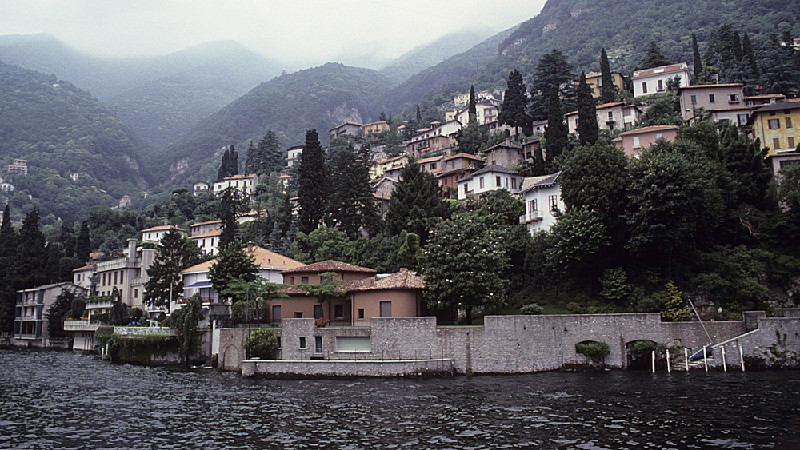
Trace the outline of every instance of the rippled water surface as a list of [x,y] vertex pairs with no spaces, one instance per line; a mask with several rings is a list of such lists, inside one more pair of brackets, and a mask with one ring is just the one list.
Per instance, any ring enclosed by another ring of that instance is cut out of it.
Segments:
[[165,369],[113,364],[88,356],[66,352],[0,350],[0,447],[39,448],[169,448],[173,447],[358,448],[530,448],[800,448],[800,372],[662,373],[656,374],[618,371],[599,373],[545,373],[521,376],[461,377],[440,379],[274,380],[244,380],[238,374],[207,370],[184,372]]

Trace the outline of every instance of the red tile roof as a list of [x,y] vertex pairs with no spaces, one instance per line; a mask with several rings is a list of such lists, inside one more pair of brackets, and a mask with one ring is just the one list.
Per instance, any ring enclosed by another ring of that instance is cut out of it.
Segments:
[[317,272],[321,273],[328,272],[344,272],[377,273],[376,270],[332,260],[328,260],[294,268],[282,271],[282,273]]
[[385,290],[404,289],[425,289],[425,283],[424,278],[418,273],[402,267],[399,272],[391,274],[382,278],[368,278],[357,282],[348,290],[353,291]]
[[641,133],[645,133],[654,131],[675,130],[679,129],[677,125],[655,125],[637,129],[628,131],[620,134],[619,136],[637,134]]

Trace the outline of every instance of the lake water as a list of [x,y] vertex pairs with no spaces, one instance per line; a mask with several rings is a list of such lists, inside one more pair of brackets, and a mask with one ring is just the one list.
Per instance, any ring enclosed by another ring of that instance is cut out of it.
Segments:
[[184,371],[114,364],[85,355],[54,351],[0,350],[0,447],[29,448],[220,448],[224,447],[303,448],[529,448],[800,448],[800,372],[656,373],[615,371],[594,373],[546,373],[518,376],[457,377],[438,379],[277,380],[243,379],[237,374],[212,370]]

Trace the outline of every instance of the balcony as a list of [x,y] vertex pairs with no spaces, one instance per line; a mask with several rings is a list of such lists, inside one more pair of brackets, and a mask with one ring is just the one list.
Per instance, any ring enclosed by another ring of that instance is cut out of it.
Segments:
[[539,210],[534,210],[529,212],[524,215],[519,217],[519,224],[527,224],[532,222],[541,221],[543,217],[542,216],[542,212]]
[[87,303],[86,308],[87,310],[108,309],[110,310],[113,306],[113,302],[109,301],[104,301],[100,302],[97,302]]
[[94,332],[99,328],[100,324],[98,323],[92,323],[88,320],[66,320],[64,323],[64,331],[69,331],[73,332],[80,331],[89,331]]

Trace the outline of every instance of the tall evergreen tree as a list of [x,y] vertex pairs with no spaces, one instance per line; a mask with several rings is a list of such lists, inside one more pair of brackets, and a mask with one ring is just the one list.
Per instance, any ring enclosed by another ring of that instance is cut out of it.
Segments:
[[665,56],[654,41],[651,41],[646,51],[645,55],[638,68],[641,70],[661,66],[675,64]]
[[285,166],[285,159],[276,135],[272,130],[268,130],[259,142],[255,149],[248,149],[245,167],[245,173],[268,174],[278,172]]
[[506,124],[516,129],[530,125],[530,120],[527,113],[528,99],[526,88],[523,82],[522,76],[518,70],[514,69],[509,75],[501,109],[498,116],[498,121],[502,124]]
[[7,203],[5,206],[2,224],[0,227],[0,332],[5,332],[9,333],[13,332],[14,327],[16,296],[16,290],[19,286],[19,280],[17,260],[18,256],[18,238],[16,230],[11,225],[11,217],[10,208]]
[[80,261],[85,262],[89,260],[89,256],[92,248],[88,221],[83,221],[76,241],[75,255]]
[[298,173],[298,200],[299,208],[298,229],[307,234],[323,223],[327,209],[329,192],[328,183],[328,175],[325,160],[325,154],[320,144],[316,128],[306,131],[306,140],[301,157]]
[[475,115],[470,115],[469,121],[467,125],[458,130],[456,138],[461,152],[472,154],[476,154],[481,146],[489,138],[487,126],[479,124]]
[[152,265],[147,271],[149,278],[145,286],[144,300],[153,302],[157,305],[165,305],[169,308],[171,300],[175,300],[183,291],[183,280],[181,274],[182,270],[200,261],[200,250],[195,243],[187,239],[181,231],[171,230],[164,235],[158,245]]
[[390,236],[399,235],[403,230],[419,236],[423,246],[426,241],[434,219],[448,216],[448,210],[441,196],[441,190],[432,174],[421,170],[420,166],[415,160],[411,160],[402,170],[400,174],[400,180],[393,191],[386,217],[386,230]]
[[220,201],[218,205],[217,213],[217,217],[221,222],[221,234],[219,240],[219,248],[223,248],[238,237],[238,223],[236,217],[237,213],[245,212],[247,203],[240,198],[239,192],[235,187],[230,187],[225,189],[222,193]]
[[568,146],[568,130],[564,120],[564,112],[559,98],[557,89],[551,89],[547,95],[548,100],[547,117],[548,123],[545,129],[544,135],[546,147],[546,161],[550,167]]
[[329,209],[329,215],[332,225],[337,227],[352,239],[356,239],[361,236],[362,230],[374,235],[377,231],[379,219],[369,181],[368,155],[362,153],[357,155],[351,143],[347,151],[337,153],[336,159],[332,161],[332,170],[330,182],[331,191]]
[[47,273],[48,261],[48,252],[46,240],[44,235],[39,228],[39,213],[36,208],[27,213],[19,233],[18,260],[18,268],[21,279],[21,287],[28,288],[47,283],[50,279],[51,275]]
[[749,36],[746,31],[742,40],[742,50],[744,57],[743,62],[749,71],[749,75],[751,79],[757,78],[760,74],[760,73]]
[[617,93],[617,88],[614,83],[613,77],[611,71],[610,65],[605,48],[601,48],[601,55],[600,63],[601,73],[601,82],[600,97],[603,103],[615,102]]
[[548,116],[548,100],[547,96],[550,91],[555,89],[557,94],[567,96],[571,94],[571,83],[573,79],[572,70],[572,66],[568,63],[565,55],[560,50],[554,50],[551,52],[541,56],[535,70],[533,83],[531,87],[531,95],[532,93],[530,117],[534,120],[545,120]]
[[227,170],[227,176],[233,176],[239,174],[239,156],[237,151],[235,150],[234,145],[230,145],[230,153]]
[[219,256],[209,270],[209,280],[213,283],[216,290],[223,296],[227,296],[233,284],[238,281],[251,282],[256,280],[258,272],[258,268],[255,263],[253,255],[248,255],[242,248],[242,244],[238,240],[234,240],[221,249]]
[[468,109],[468,113],[470,117],[473,115],[477,116],[476,102],[475,100],[474,85],[470,86],[469,100]]
[[228,176],[227,172],[229,165],[230,153],[228,149],[226,148],[222,156],[220,167],[218,169],[218,174],[217,179],[220,180]]
[[599,132],[596,110],[595,101],[592,95],[590,87],[587,85],[585,73],[581,72],[578,85],[577,92],[578,115],[577,122],[577,130],[581,145],[593,144],[597,141]]
[[692,33],[692,39],[693,61],[693,70],[695,83],[702,78],[701,77],[703,66],[701,57],[696,37],[694,33]]

